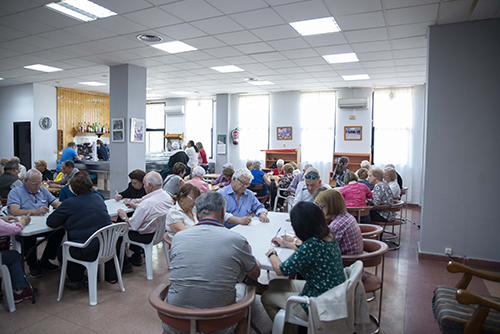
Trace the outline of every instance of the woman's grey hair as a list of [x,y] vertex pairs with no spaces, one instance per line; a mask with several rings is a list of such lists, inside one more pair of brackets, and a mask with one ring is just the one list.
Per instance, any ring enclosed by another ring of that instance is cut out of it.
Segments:
[[159,187],[161,188],[163,182],[162,178],[160,174],[156,172],[148,172],[144,178],[144,186],[150,184],[155,187]]
[[227,167],[230,167],[234,169],[234,168],[233,164],[228,162],[229,163],[227,163],[222,166],[222,170],[223,169]]
[[368,160],[364,160],[360,163],[360,167],[363,168],[370,169],[370,165],[371,165],[369,161]]
[[313,199],[315,200],[318,195],[323,192],[329,189],[323,186],[320,186],[318,189],[317,188],[313,194]]
[[278,161],[277,159],[276,165],[278,166],[279,165],[283,166],[284,164],[284,160],[283,159],[279,159]]
[[252,163],[253,168],[258,169],[262,168],[261,167],[261,162],[258,160],[254,160]]
[[25,177],[26,178],[29,180],[31,180],[33,175],[38,175],[42,176],[42,173],[36,169],[31,169],[26,172]]
[[198,177],[202,178],[205,174],[205,170],[204,168],[200,166],[195,166],[197,167],[194,167],[191,173],[193,177]]
[[172,145],[172,149],[177,150],[179,149],[179,143],[177,142],[173,142]]
[[241,169],[236,170],[233,176],[233,179],[240,179],[241,177],[245,177],[249,178],[249,182],[251,182],[253,179],[254,178],[252,174],[248,169],[244,168],[239,168]]
[[201,219],[208,215],[212,212],[220,212],[226,208],[226,201],[223,195],[217,192],[212,191],[204,193],[195,200],[195,205],[197,212],[198,218]]
[[317,180],[320,180],[321,178],[318,170],[312,167],[309,167],[306,171],[305,175],[303,176],[309,176],[307,175],[314,176],[315,176]]

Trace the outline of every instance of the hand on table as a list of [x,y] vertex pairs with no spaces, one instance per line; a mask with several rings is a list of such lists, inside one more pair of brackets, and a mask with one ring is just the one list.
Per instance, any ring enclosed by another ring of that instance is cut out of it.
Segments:
[[127,217],[127,216],[126,212],[122,209],[119,209],[117,210],[118,216],[119,217],[123,220],[125,221]]
[[262,213],[260,214],[259,215],[259,220],[264,223],[269,223],[270,220],[269,219],[266,214]]
[[49,207],[45,206],[42,206],[35,210],[35,215],[44,215],[48,213],[49,213]]
[[29,216],[22,216],[19,222],[22,224],[23,228],[30,223],[31,219],[31,217]]
[[116,194],[114,198],[116,201],[120,201],[122,198],[123,197],[119,194]]
[[14,222],[19,222],[19,219],[17,217],[13,216],[0,216],[0,220],[1,219],[8,223],[11,223],[12,220],[14,220]]
[[284,241],[293,242],[295,241],[295,237],[294,237],[290,235],[282,235],[282,237],[281,237]]
[[297,248],[294,242],[292,237],[292,241],[288,241],[281,239],[283,238],[276,237],[271,240],[271,242],[274,244],[279,247],[292,249],[294,250],[298,249]]
[[277,251],[273,248],[270,248],[266,253],[265,255],[269,257],[269,255],[272,253],[276,253],[277,255]]
[[124,205],[130,208],[131,208],[135,209],[138,205],[138,203],[136,199],[132,199],[128,201],[126,201],[125,200]]
[[238,218],[238,223],[242,225],[248,225],[250,224],[252,219],[250,218],[252,217],[246,216],[244,217],[242,217]]

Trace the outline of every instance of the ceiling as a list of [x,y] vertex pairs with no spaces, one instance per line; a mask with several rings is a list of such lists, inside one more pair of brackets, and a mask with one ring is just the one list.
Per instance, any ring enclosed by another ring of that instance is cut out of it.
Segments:
[[[380,87],[424,84],[426,77],[427,46],[426,33],[428,25],[451,23],[500,17],[500,1],[494,0],[468,0],[208,0],[92,0],[119,15],[84,23],[43,7],[52,0],[0,0],[0,79],[0,87],[33,83],[109,94],[109,67],[127,63],[147,68],[148,100],[160,98],[187,96],[171,93],[178,91],[190,92],[192,96],[207,96],[219,93],[268,92],[299,90],[319,90],[346,87]],[[342,32],[302,37],[287,23],[333,15]],[[136,36],[142,33],[160,35],[164,42],[178,40],[195,47],[198,51],[170,54],[154,48],[148,43],[137,40]],[[329,65],[321,55],[355,52],[360,62]],[[22,67],[39,63],[64,69],[58,72],[44,73]],[[246,71],[222,74],[209,67],[235,64]],[[275,85],[255,86],[244,81],[248,77],[271,81]],[[345,81],[342,75],[368,74],[371,80]],[[107,84],[100,87],[91,87],[78,84],[83,81],[94,81]]]

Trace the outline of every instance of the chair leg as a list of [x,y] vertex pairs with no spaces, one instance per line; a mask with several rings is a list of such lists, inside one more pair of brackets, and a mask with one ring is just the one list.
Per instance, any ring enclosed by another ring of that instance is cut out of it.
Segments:
[[123,283],[121,272],[119,265],[118,259],[116,253],[113,259],[115,266],[115,268],[116,272],[120,287],[121,291],[124,292],[125,290]]
[[168,247],[167,243],[164,241],[162,241],[164,253],[165,255],[167,265],[167,269],[169,266],[169,262]]
[[99,276],[99,280],[102,282],[106,281],[105,280],[105,264],[104,262],[99,264],[99,271],[98,269]]
[[272,333],[275,334],[282,334],[284,329],[285,321],[285,317],[286,313],[285,310],[281,309],[276,315],[274,319],[273,324]]
[[64,255],[62,261],[63,259],[61,270],[60,280],[59,287],[59,291],[57,301],[61,301],[62,300],[64,287],[65,279],[67,268],[67,259],[64,258]]
[[97,263],[90,263],[87,267],[88,275],[88,279],[89,299],[90,305],[93,306],[97,305],[97,271],[98,267]]
[[5,293],[5,297],[7,301],[7,304],[11,313],[15,311],[17,311],[16,310],[13,293],[12,284],[10,275],[10,271],[6,265],[1,265],[2,280],[3,290]]
[[146,247],[143,247],[145,254],[146,265],[147,277],[148,280],[152,280],[153,278],[153,273],[152,254],[152,246],[153,248],[152,242],[151,244],[143,245]]

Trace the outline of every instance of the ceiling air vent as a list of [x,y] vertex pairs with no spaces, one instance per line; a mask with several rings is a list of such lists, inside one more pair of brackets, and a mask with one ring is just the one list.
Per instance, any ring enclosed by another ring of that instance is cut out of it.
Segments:
[[160,36],[149,34],[139,34],[141,35],[137,35],[137,39],[141,41],[152,43],[155,42],[159,42],[163,40]]

